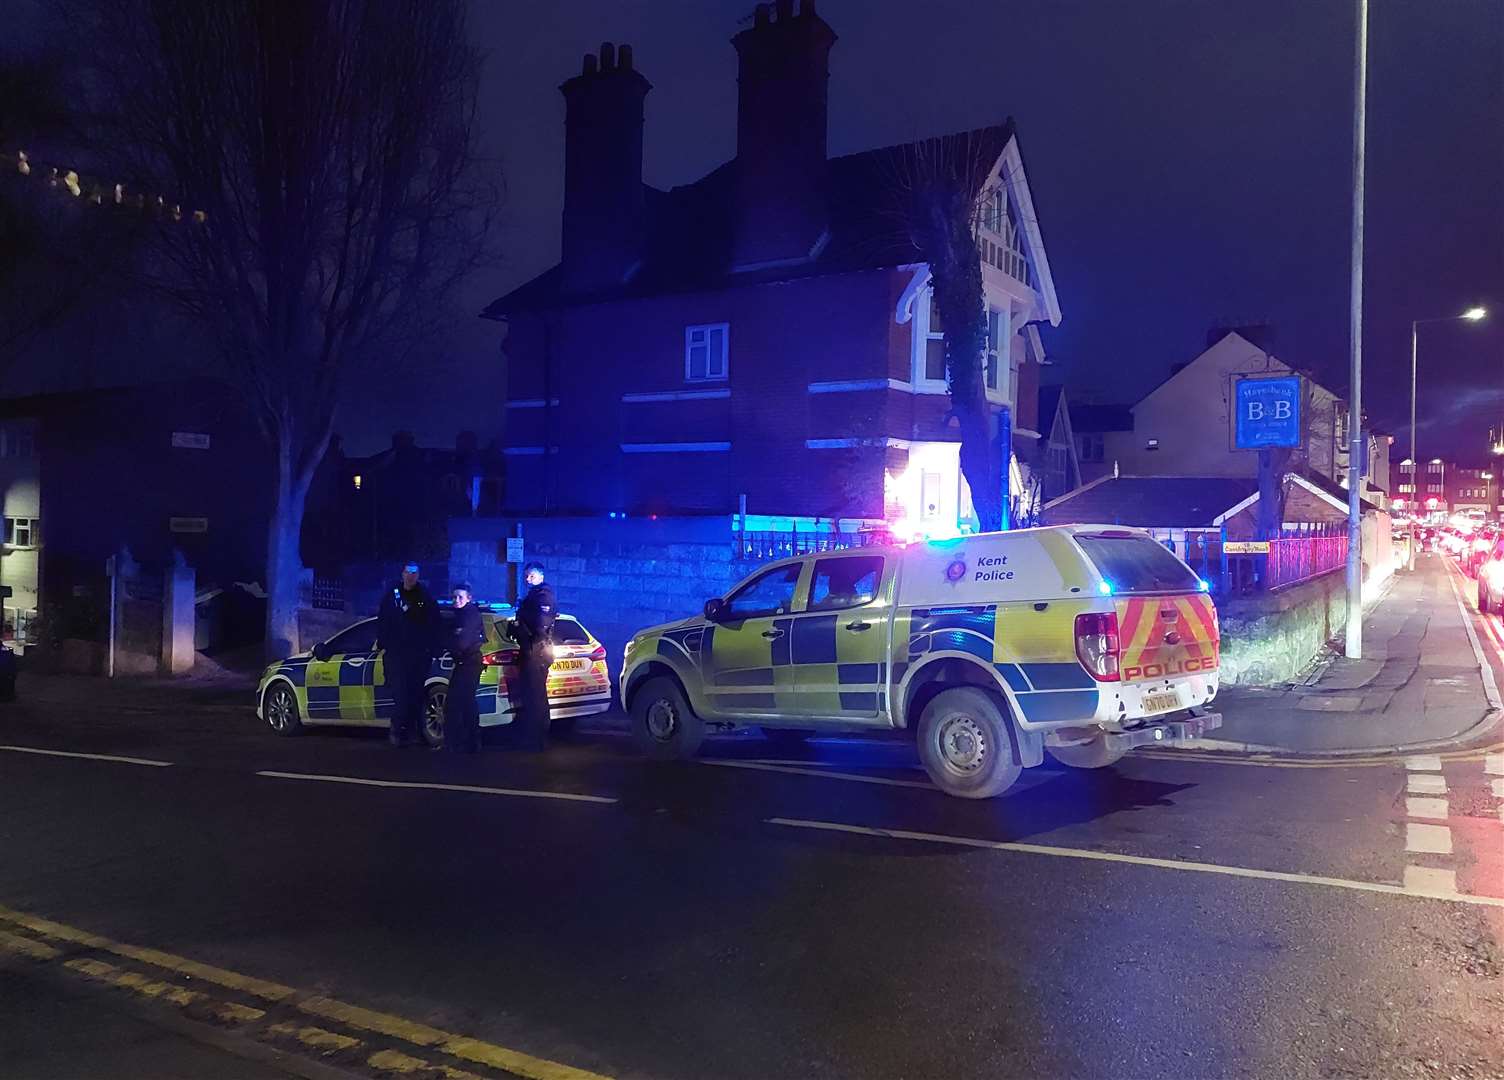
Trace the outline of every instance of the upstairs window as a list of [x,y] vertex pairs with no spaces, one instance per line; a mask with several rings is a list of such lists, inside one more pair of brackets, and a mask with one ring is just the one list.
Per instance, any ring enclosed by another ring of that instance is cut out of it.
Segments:
[[728,352],[729,324],[721,323],[685,327],[685,379],[690,382],[719,381],[728,379]]
[[1005,187],[999,184],[984,194],[981,207],[980,222],[981,228],[978,240],[983,262],[996,268],[1026,285],[1030,282],[1030,268],[1024,249],[1021,226],[1015,204],[1008,197]]
[[0,457],[16,459],[29,459],[35,456],[34,433],[29,427],[7,425],[0,427]]
[[33,518],[22,518],[4,517],[4,544],[16,547],[34,547],[40,543],[39,519]]

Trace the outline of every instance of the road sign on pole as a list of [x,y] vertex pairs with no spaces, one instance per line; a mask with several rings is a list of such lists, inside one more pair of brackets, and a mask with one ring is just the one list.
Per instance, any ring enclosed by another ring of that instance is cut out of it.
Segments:
[[1234,380],[1234,448],[1255,450],[1282,447],[1296,448],[1302,444],[1302,379],[1298,376],[1281,377],[1240,377]]

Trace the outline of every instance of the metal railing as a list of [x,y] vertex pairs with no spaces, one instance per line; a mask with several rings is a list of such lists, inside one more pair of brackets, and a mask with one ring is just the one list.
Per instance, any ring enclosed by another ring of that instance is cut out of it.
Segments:
[[732,538],[734,558],[752,561],[766,561],[807,554],[892,544],[893,535],[885,530],[864,530],[857,532],[823,532],[805,531],[783,532],[735,532]]
[[1269,548],[1264,560],[1263,588],[1271,591],[1311,579],[1345,567],[1349,543],[1347,535],[1320,535],[1269,540]]

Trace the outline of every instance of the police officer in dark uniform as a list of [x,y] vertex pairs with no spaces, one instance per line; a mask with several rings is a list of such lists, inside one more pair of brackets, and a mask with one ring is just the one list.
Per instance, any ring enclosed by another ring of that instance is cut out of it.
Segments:
[[486,636],[481,614],[476,606],[468,583],[461,582],[455,585],[452,592],[454,615],[449,631],[447,645],[453,664],[449,677],[444,719],[444,749],[459,754],[474,754],[479,748],[479,718],[476,697],[481,671],[482,647]]
[[426,681],[436,649],[438,632],[437,609],[433,598],[418,579],[418,563],[409,562],[404,565],[400,583],[393,586],[383,598],[378,614],[378,647],[384,651],[383,662],[386,685],[394,698],[389,735],[392,746],[420,745],[426,692]]
[[541,750],[545,748],[551,720],[547,692],[548,673],[552,660],[552,630],[557,608],[554,590],[544,581],[544,566],[538,562],[529,562],[524,569],[524,578],[529,590],[519,606],[517,616],[513,621],[513,635],[519,646],[520,733],[522,745],[528,749]]

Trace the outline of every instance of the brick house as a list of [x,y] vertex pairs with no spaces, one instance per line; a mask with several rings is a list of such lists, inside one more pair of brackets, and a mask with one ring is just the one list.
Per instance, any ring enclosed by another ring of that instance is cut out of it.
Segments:
[[[943,337],[932,310],[928,272],[892,211],[898,145],[829,159],[826,152],[828,57],[837,37],[808,0],[759,5],[752,24],[733,38],[739,61],[737,156],[693,183],[662,192],[642,183],[643,106],[650,87],[625,45],[585,57],[581,72],[564,83],[566,138],[562,251],[560,263],[491,304],[483,315],[507,324],[508,379],[505,510],[516,515],[694,515],[746,513],[791,518],[903,522],[939,532],[965,522],[970,508],[944,376]],[[994,410],[1010,409],[1016,447],[1031,451],[1038,442],[1038,370],[1046,360],[1037,325],[1059,325],[1060,313],[1012,121],[945,138],[984,154],[993,163],[978,227],[985,287],[988,397]],[[1014,460],[1015,491],[1027,488]]]

